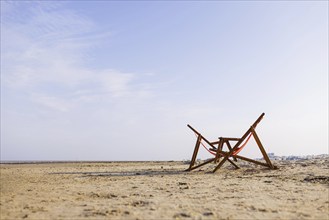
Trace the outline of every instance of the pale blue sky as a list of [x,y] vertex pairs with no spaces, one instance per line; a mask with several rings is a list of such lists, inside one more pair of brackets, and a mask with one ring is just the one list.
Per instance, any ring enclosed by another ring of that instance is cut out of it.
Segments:
[[[328,1],[180,1],[143,1],[136,2],[130,1],[51,1],[43,2],[1,1],[1,160],[173,160],[190,159],[194,147],[195,137],[185,124],[191,124],[211,140],[216,140],[218,136],[241,136],[251,124],[262,112],[267,113],[257,130],[267,151],[280,155],[303,155],[328,153]],[[252,141],[240,154],[257,158],[261,154]],[[210,157],[202,150],[200,158]]]

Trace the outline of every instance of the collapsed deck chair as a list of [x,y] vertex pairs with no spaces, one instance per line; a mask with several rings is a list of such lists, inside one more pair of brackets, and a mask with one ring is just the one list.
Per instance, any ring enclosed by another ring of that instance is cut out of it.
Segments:
[[[186,125],[196,134],[197,138],[194,150],[191,161],[189,167],[186,171],[190,171],[212,162],[219,163],[212,172],[215,172],[227,161],[231,163],[234,167],[239,168],[235,162],[239,159],[267,167],[271,169],[276,169],[277,167],[272,164],[258,136],[255,130],[259,122],[262,120],[265,113],[262,113],[259,117],[251,126],[247,131],[241,138],[237,138],[219,137],[219,141],[211,142],[209,141],[190,125]],[[265,163],[260,161],[255,160],[245,157],[238,155],[241,150],[245,147],[251,137],[253,136],[263,156]],[[199,165],[195,165],[195,163],[200,145],[201,145],[210,153],[215,157],[207,160]],[[223,151],[225,144],[227,147],[227,151]],[[208,149],[203,142],[204,141],[210,148]],[[235,144],[231,146],[231,142],[235,142]]]

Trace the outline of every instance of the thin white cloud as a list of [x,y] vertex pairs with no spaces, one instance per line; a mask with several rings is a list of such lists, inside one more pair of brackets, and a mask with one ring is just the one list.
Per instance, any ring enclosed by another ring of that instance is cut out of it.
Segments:
[[111,70],[109,70],[101,73],[100,79],[101,81],[100,82],[102,86],[105,91],[109,91],[113,97],[123,97],[128,95],[132,92],[131,91],[129,87],[129,83],[133,80],[133,74],[130,74],[126,73],[126,74]]
[[45,95],[35,94],[36,95],[32,95],[31,100],[42,105],[51,109],[63,112],[67,112],[68,111],[73,107],[73,103],[68,101],[68,100],[58,98],[58,97],[49,96]]
[[[14,7],[22,7],[22,4],[6,4],[2,32],[2,60],[5,65],[2,68],[3,80],[5,87],[18,91],[28,93],[31,101],[55,110],[62,111],[67,111],[83,102],[91,102],[106,98],[108,100],[134,96],[145,97],[149,93],[149,89],[135,84],[136,74],[132,73],[123,73],[120,71],[112,69],[94,69],[85,65],[88,51],[110,35],[110,31],[106,30],[102,31],[98,31],[98,27],[90,20],[70,10],[61,8],[61,4],[46,5],[33,2],[29,4],[23,3],[26,8],[25,13],[20,15]],[[46,87],[48,85],[59,88],[61,92],[65,91],[65,94],[59,94],[57,89],[52,90]]]

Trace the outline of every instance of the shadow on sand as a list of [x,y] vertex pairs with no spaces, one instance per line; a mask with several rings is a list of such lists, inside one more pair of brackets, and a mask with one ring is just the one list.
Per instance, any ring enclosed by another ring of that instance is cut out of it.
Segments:
[[95,176],[99,177],[116,176],[144,176],[171,175],[186,175],[192,173],[180,170],[167,170],[169,171],[163,170],[165,171],[135,171],[115,172],[53,172],[48,174],[55,175],[66,175],[64,174],[71,175],[81,175],[84,177],[88,177]]

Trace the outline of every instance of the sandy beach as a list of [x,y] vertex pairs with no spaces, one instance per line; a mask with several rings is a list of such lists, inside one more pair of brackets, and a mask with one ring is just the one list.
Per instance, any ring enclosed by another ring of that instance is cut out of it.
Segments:
[[188,167],[187,163],[174,161],[164,162],[96,162],[16,164],[1,164],[1,200],[0,207],[1,219],[170,219],[329,219],[329,157],[320,159],[289,161],[272,161],[279,169],[272,170],[251,164],[238,162],[242,169],[235,169],[228,163],[215,173],[210,173],[215,165],[211,164],[190,172],[182,172]]

